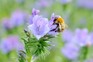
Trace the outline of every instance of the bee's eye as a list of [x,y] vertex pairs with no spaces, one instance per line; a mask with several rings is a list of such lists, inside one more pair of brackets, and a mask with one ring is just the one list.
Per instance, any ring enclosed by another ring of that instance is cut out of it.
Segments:
[[56,19],[55,17],[54,22],[56,22],[57,18]]

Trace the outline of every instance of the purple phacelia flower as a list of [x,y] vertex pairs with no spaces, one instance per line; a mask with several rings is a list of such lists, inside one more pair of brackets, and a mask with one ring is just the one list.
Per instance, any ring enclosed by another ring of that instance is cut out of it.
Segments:
[[73,60],[77,59],[79,52],[80,48],[75,44],[73,43],[66,43],[64,47],[61,49],[63,50],[61,50],[63,55],[67,58],[72,60],[75,59]]
[[32,10],[32,14],[30,16],[29,14],[29,19],[28,20],[29,24],[32,24],[34,22],[32,21],[34,16],[39,14],[40,12],[40,11],[33,8]]
[[4,27],[6,29],[12,29],[14,26],[10,20],[11,19],[5,18],[2,20],[2,27]]
[[93,44],[93,33],[91,33],[90,35],[90,39],[92,46]]
[[[52,0],[40,0],[36,1],[34,6],[37,8],[42,8],[48,7],[52,5],[52,2],[55,2]],[[37,7],[37,6],[38,6],[39,7]]]
[[73,38],[73,34],[70,30],[66,30],[62,33],[62,37],[65,42],[68,42],[72,40]]
[[61,0],[60,1],[62,4],[66,4],[72,2],[72,0]]
[[89,9],[93,9],[93,0],[77,0],[77,5],[80,7],[88,8]]
[[23,13],[21,10],[17,10],[12,13],[10,18],[5,18],[1,21],[4,21],[2,22],[2,26],[6,29],[11,29],[24,24],[24,23],[26,19],[26,13]]
[[87,45],[88,40],[87,42],[88,36],[88,30],[86,29],[76,29],[75,37],[74,42],[76,42],[79,46],[83,46]]
[[72,42],[82,47],[82,46],[86,46],[89,42],[90,44],[90,37],[92,36],[89,36],[88,31],[86,28],[84,29],[76,29],[75,33],[72,33],[72,32],[68,30],[66,32],[66,30],[62,33],[62,37],[65,42]]
[[47,7],[49,4],[50,3],[46,0],[39,0],[40,4],[39,2],[40,6],[45,7]]
[[54,20],[57,15],[54,14],[54,12],[51,16],[51,18],[49,22],[50,32],[47,34],[55,36],[59,33],[58,32],[54,32],[56,31],[52,29],[54,29],[58,26],[56,24],[54,25],[53,26]]
[[10,36],[2,40],[2,42],[0,44],[0,50],[5,53],[7,53],[13,50],[18,50],[16,51],[23,50],[24,49],[23,45],[20,41],[19,43],[19,38],[16,36]]
[[10,20],[13,24],[14,26],[18,26],[23,25],[26,19],[26,15],[23,11],[19,10],[14,11],[11,15]]
[[93,62],[93,58],[88,58],[90,59],[87,59],[83,62]]
[[35,9],[34,7],[32,10],[32,16],[38,15],[40,12],[40,11]]
[[30,31],[31,29],[31,32],[38,40],[49,32],[50,30],[48,23],[49,23],[47,18],[43,18],[42,16],[36,15],[35,17],[34,15],[32,22],[33,20],[33,24],[29,25],[28,28]]
[[[65,44],[65,45],[62,50],[63,55],[68,58],[70,59],[74,59],[78,57],[79,51],[80,49],[81,51],[81,48],[85,46],[88,47],[92,46],[93,44],[93,33],[88,34],[88,30],[86,28],[84,29],[76,29],[76,30],[74,33],[73,31],[73,35],[71,31],[67,30],[68,31],[65,30],[62,34],[63,40],[67,42],[63,44]],[[74,51],[75,49],[75,53]],[[70,54],[71,54],[71,55],[70,56]]]
[[93,45],[93,33],[90,33],[87,40],[87,45],[89,46]]

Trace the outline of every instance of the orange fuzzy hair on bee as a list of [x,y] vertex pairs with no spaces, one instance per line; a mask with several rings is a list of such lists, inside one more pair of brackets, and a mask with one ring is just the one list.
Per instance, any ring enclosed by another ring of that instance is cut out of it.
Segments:
[[58,17],[56,23],[59,22],[57,23],[63,24],[64,23],[64,19],[60,17]]

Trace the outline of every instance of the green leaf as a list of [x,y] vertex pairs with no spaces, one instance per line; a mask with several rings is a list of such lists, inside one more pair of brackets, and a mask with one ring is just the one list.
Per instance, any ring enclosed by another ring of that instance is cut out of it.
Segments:
[[85,46],[81,48],[79,58],[80,62],[84,61],[87,57],[88,52],[88,48],[89,47]]
[[26,53],[23,51],[19,51],[19,59],[18,57],[19,61],[20,62],[25,62],[26,60]]

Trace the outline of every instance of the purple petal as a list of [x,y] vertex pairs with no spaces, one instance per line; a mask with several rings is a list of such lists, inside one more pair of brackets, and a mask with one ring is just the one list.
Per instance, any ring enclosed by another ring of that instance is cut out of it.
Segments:
[[49,19],[44,18],[41,16],[35,15],[37,16],[34,16],[33,20],[33,24],[29,25],[28,27],[29,31],[30,29],[32,34],[33,32],[34,37],[35,35],[38,40],[49,32],[50,30],[48,23],[49,23],[48,20]]
[[83,46],[87,44],[88,32],[88,30],[86,29],[77,29],[76,32],[75,37],[75,41],[78,45]]
[[32,10],[32,16],[38,15],[40,12],[40,11],[35,9],[34,7]]
[[5,53],[10,52],[10,51],[15,49],[16,50],[23,50],[24,48],[22,43],[20,42],[19,41],[19,40],[17,36],[10,36],[8,37],[3,40],[2,41],[0,45],[0,49],[3,50],[1,51]]
[[17,10],[13,12],[10,19],[12,24],[14,24],[16,26],[22,25],[25,21],[26,17],[26,14],[22,12],[24,11],[19,10]]
[[12,29],[14,26],[8,18],[5,18],[1,21],[3,21],[2,24],[2,26],[6,29]]

